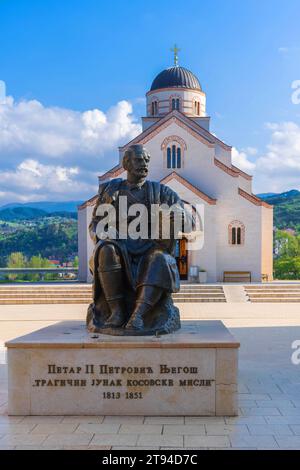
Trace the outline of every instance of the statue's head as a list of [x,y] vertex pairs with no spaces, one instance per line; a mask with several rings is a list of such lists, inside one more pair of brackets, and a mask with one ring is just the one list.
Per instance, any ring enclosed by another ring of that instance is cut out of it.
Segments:
[[148,168],[150,159],[150,155],[143,145],[136,144],[130,146],[125,152],[123,158],[123,166],[124,168],[132,178],[138,180],[146,178],[148,172]]

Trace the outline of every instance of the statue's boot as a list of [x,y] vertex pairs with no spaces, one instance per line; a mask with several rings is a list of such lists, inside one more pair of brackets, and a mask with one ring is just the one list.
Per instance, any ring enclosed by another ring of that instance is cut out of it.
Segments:
[[141,331],[145,330],[145,325],[144,321],[147,315],[154,307],[160,299],[163,292],[161,288],[154,286],[150,286],[146,285],[139,288],[136,303],[135,308],[129,320],[126,325],[126,329],[131,329]]
[[112,300],[108,301],[110,310],[112,312],[111,314],[105,323],[105,327],[120,327],[125,324],[127,317],[125,313],[124,299],[122,298]]
[[105,327],[120,327],[125,323],[127,318],[125,304],[124,300],[124,296],[122,292],[122,273],[121,269],[113,269],[109,271],[99,271],[99,277],[102,288],[111,313],[105,323]]
[[98,269],[100,283],[111,313],[105,323],[105,327],[121,327],[126,321],[127,317],[123,289],[123,279],[122,268],[119,257],[114,248],[114,247],[107,245],[100,250],[99,268]]

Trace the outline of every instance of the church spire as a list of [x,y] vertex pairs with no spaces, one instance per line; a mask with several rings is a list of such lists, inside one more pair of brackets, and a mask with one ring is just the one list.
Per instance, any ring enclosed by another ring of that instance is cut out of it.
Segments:
[[174,46],[171,50],[174,54],[174,66],[176,66],[177,68],[178,64],[178,52],[180,51],[179,47],[178,49],[176,44],[174,44]]

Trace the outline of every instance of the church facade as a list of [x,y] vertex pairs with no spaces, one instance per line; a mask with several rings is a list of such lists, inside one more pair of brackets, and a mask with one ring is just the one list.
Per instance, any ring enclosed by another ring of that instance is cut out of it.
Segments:
[[[181,279],[189,279],[190,267],[195,266],[207,273],[207,282],[223,282],[224,272],[250,272],[252,281],[259,282],[263,279],[272,280],[273,264],[273,208],[252,193],[252,176],[246,173],[232,164],[231,147],[210,132],[210,119],[206,114],[206,97],[196,76],[186,68],[176,65],[161,72],[154,80],[150,89],[146,95],[146,116],[142,118],[143,132],[119,149],[120,158],[118,164],[99,177],[99,183],[115,178],[126,178],[126,173],[122,166],[122,158],[127,146],[134,144],[144,144],[151,156],[148,178],[167,185],[177,192],[182,200],[196,207],[201,207],[201,226],[203,230],[203,247],[197,250],[188,250],[188,242],[184,239],[178,241],[176,256]],[[89,236],[88,229],[97,195],[78,207],[79,280],[83,282],[91,280],[88,264],[93,248],[93,243]]]

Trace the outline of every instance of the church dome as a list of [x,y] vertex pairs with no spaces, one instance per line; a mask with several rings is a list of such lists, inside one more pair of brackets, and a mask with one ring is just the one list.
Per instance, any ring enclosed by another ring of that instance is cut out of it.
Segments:
[[197,90],[202,91],[200,83],[198,79],[192,72],[187,69],[183,67],[178,66],[174,66],[164,70],[158,74],[152,83],[150,91],[166,88],[185,88]]

